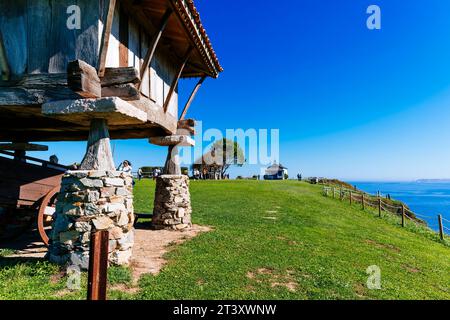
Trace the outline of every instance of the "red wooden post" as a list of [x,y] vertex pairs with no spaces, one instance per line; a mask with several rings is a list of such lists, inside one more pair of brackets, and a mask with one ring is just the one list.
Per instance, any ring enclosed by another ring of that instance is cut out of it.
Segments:
[[108,253],[109,231],[97,231],[91,235],[90,248],[90,252],[88,276],[88,287],[87,300],[106,300],[107,275]]

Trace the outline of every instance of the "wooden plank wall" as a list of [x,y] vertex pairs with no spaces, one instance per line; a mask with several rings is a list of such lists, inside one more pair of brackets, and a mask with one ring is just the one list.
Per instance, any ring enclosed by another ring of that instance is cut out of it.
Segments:
[[26,73],[27,67],[27,52],[28,48],[27,41],[27,11],[26,0],[19,0],[15,1],[0,1],[0,28],[2,32],[6,55],[11,71],[13,75]]
[[[83,60],[92,66],[97,67],[100,43],[103,26],[107,1],[103,0],[15,0],[13,1],[0,1],[0,26],[3,35],[7,57],[13,75],[20,75],[28,73],[65,73],[68,62],[77,59]],[[142,64],[150,42],[150,38],[136,22],[122,13],[119,1],[115,11],[106,63],[106,67],[132,66],[139,69]],[[163,107],[177,68],[173,61],[157,50],[155,57],[143,81],[142,93]],[[66,25],[68,17],[67,8],[74,4],[79,6],[81,10],[81,30],[69,30]],[[172,97],[168,112],[177,117],[178,94],[176,91]]]
[[[116,67],[128,65],[140,70],[150,42],[150,38],[138,24],[131,18],[127,19],[123,11],[120,7],[120,1],[115,10],[109,48],[107,54],[106,67]],[[151,99],[162,107],[164,104],[173,79],[176,73],[176,66],[158,49],[149,70],[142,80],[141,91],[143,95]],[[172,97],[168,112],[176,117],[178,110],[178,95],[177,90]],[[127,48],[128,55],[125,59],[124,47]],[[128,33],[127,36],[123,35],[126,29]]]
[[[98,25],[99,2],[87,0],[15,0],[13,1],[0,1],[0,27],[3,33],[8,61],[13,75],[21,75],[27,73],[58,73],[65,72],[68,62],[79,58],[96,67],[97,61],[99,36]],[[68,30],[67,25],[68,16],[67,8],[72,5],[78,5],[81,10],[81,29]]]

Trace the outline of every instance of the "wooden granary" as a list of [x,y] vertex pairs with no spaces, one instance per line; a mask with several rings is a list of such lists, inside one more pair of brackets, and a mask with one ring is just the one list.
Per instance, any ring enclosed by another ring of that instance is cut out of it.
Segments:
[[[108,213],[120,217],[129,224],[133,222],[132,194],[125,186],[130,186],[129,178],[116,172],[110,146],[110,139],[149,139],[150,143],[168,147],[168,155],[164,173],[170,176],[163,181],[161,189],[182,186],[180,190],[187,194],[184,206],[171,211],[174,216],[170,221],[170,227],[179,230],[181,226],[190,226],[190,205],[186,177],[180,177],[180,166],[175,162],[178,146],[193,145],[194,120],[184,118],[196,94],[206,78],[217,78],[222,69],[192,0],[17,0],[13,1],[0,1],[0,153],[14,155],[17,164],[8,161],[8,166],[24,166],[30,158],[25,155],[26,151],[43,150],[47,147],[30,143],[38,141],[87,141],[86,153],[77,172],[67,171],[61,166],[50,186],[55,188],[52,199],[64,199],[73,207],[71,190],[64,190],[65,183],[77,180],[77,184],[90,183],[82,206],[76,209],[79,215],[86,207],[97,208],[91,225],[98,230],[102,224],[94,219],[105,219],[104,214],[108,208],[98,209],[104,199],[89,200],[104,192],[102,185],[122,194],[106,198],[122,198],[121,209]],[[178,84],[181,78],[199,78],[187,102],[179,109]],[[61,217],[70,214],[59,200],[52,212]],[[4,179],[0,179],[0,210],[3,190],[12,186]],[[60,259],[57,253],[59,238],[53,241],[55,259]],[[63,229],[55,233],[65,237],[68,231]],[[61,198],[55,196],[58,191],[67,193]],[[23,186],[19,184],[15,194],[19,194]],[[121,225],[126,234],[132,232]],[[159,198],[161,203],[167,202],[166,198]],[[55,186],[61,181],[61,189]],[[166,218],[161,223],[168,223]]]
[[[92,118],[106,119],[111,139],[146,138],[176,135],[179,120],[183,120],[195,94],[206,77],[216,78],[222,70],[192,0],[17,0],[0,2],[0,141],[11,142],[87,140]],[[187,77],[196,77],[200,79],[183,112],[178,107],[178,80]]]

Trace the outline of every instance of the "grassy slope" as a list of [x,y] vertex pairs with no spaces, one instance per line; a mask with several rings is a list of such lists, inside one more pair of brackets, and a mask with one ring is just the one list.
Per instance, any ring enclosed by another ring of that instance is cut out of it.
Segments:
[[[400,228],[391,222],[359,209],[322,196],[320,187],[294,181],[284,182],[233,181],[214,182],[206,181],[193,181],[191,185],[195,223],[213,226],[215,231],[204,234],[176,248],[168,254],[169,263],[158,276],[145,275],[140,282],[141,292],[135,295],[111,292],[111,298],[181,299],[365,299],[450,299],[450,249],[422,235]],[[49,264],[31,265],[0,268],[0,298],[38,298],[52,295],[63,286],[64,279],[55,284],[48,284],[48,277],[56,272],[55,267]],[[137,184],[135,204],[137,212],[151,212],[154,186],[153,182],[147,180]],[[368,290],[365,285],[367,279],[366,268],[371,265],[379,265],[382,273],[382,290]],[[11,287],[20,288],[24,293],[14,294]],[[285,287],[285,283],[294,284],[295,292]],[[84,294],[67,295],[66,298],[81,298]],[[42,268],[41,275],[35,275],[30,271]],[[276,216],[276,220],[263,218]]]

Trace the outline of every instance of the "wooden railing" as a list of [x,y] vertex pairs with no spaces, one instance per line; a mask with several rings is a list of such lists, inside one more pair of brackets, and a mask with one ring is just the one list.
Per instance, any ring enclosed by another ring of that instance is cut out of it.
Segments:
[[[403,203],[397,204],[393,201],[389,201],[383,198],[379,195],[375,196],[354,190],[332,186],[323,186],[323,192],[324,196],[331,197],[335,199],[339,199],[341,201],[348,201],[349,205],[360,204],[363,210],[370,208],[377,210],[380,219],[384,213],[392,214],[401,217],[401,226],[405,227],[408,220],[418,226],[431,228],[430,226],[424,219],[431,219],[434,217],[419,214],[412,211],[406,207]],[[450,232],[450,228],[445,226],[443,222],[448,222],[450,226],[450,221],[444,218],[439,214],[437,217],[437,226],[439,230],[439,235],[441,240],[444,240],[447,235],[445,231]]]
[[[22,160],[33,162],[38,164],[43,167],[50,167],[57,170],[65,171],[70,169],[70,167],[66,166],[60,164],[52,163],[48,161],[40,159],[27,156],[22,156],[21,155],[20,160],[24,159]],[[15,155],[14,152],[6,151],[1,150],[3,151],[0,151],[0,154],[6,155],[14,158]]]

